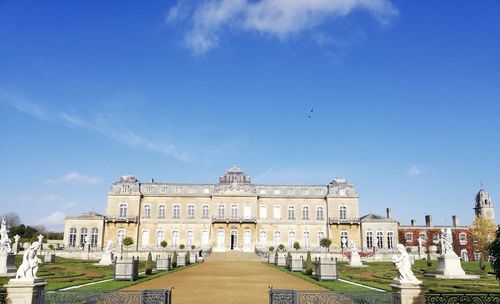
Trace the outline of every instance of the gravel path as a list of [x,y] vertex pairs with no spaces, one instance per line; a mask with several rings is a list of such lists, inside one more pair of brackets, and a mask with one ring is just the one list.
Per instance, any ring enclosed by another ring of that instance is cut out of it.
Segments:
[[228,303],[246,303],[251,304],[268,303],[268,286],[278,289],[322,290],[323,288],[272,268],[265,264],[254,259],[248,259],[241,261],[234,261],[234,257],[229,256],[226,262],[221,254],[209,259],[205,262],[190,268],[126,288],[135,290],[150,289],[164,289],[174,286],[173,295],[173,303],[177,304]]

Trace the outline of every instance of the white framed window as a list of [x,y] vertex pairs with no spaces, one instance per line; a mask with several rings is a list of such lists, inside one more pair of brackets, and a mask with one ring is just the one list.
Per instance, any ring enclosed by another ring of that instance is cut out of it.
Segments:
[[127,217],[127,204],[125,203],[121,203],[119,206],[119,217],[123,218]]
[[302,207],[302,219],[305,220],[309,220],[309,205],[308,207],[307,205]]
[[203,205],[202,208],[202,218],[205,219],[209,218],[209,206],[207,205]]
[[150,204],[146,204],[145,206],[144,204],[143,213],[144,213],[143,216],[146,220],[147,219],[151,218],[151,206]]
[[388,232],[387,233],[387,249],[394,249],[394,232],[390,231]]
[[174,206],[173,204],[173,213],[172,217],[175,219],[179,219],[180,217],[180,206],[179,204],[175,204]]
[[288,191],[288,195],[294,195],[295,194],[295,190],[292,188],[288,188],[287,193]]
[[164,204],[160,204],[158,208],[158,218],[160,219],[164,219],[166,216],[166,208]]
[[304,248],[307,249],[310,247],[310,233],[309,231],[305,231],[303,234],[304,244]]
[[150,234],[149,229],[144,229],[142,230],[141,241],[141,246],[143,247],[147,247],[149,246],[149,242]]
[[323,190],[321,188],[317,188],[319,189],[316,189],[316,195],[322,195],[323,194]]
[[264,219],[263,220],[267,219],[267,206],[265,205],[260,205],[260,219]]
[[177,247],[179,244],[179,231],[177,230],[172,230],[172,245],[173,247]]
[[376,235],[377,237],[377,248],[381,249],[384,248],[383,244],[384,236],[382,231],[377,231]]
[[208,187],[205,187],[203,191],[204,194],[206,194],[210,193],[210,191]]
[[205,246],[209,244],[209,234],[208,230],[202,230],[201,233],[201,243],[204,247]]
[[474,253],[474,257],[475,261],[479,261],[481,257],[481,252],[475,251]]
[[321,206],[317,206],[316,211],[316,220],[324,220],[324,208]]
[[175,189],[175,193],[180,193],[182,191],[182,187],[180,186],[176,186]]
[[194,234],[193,230],[187,230],[186,235],[186,242],[188,247],[189,247],[194,244]]
[[85,244],[85,240],[87,236],[88,232],[87,228],[81,228],[80,231],[80,246],[83,246]]
[[309,189],[305,188],[302,190],[302,194],[305,195],[309,195]]
[[195,215],[195,206],[191,204],[189,205],[188,206],[188,219],[194,219]]
[[346,220],[347,218],[347,206],[343,205],[339,206],[339,219],[342,220]]
[[288,206],[288,220],[294,220],[295,218],[295,207],[293,206]]
[[468,257],[468,253],[466,249],[462,249],[460,255],[460,256],[463,261],[467,261],[469,260]]
[[261,246],[266,246],[267,244],[267,232],[265,230],[261,230],[259,234],[259,242]]
[[245,219],[251,218],[251,205],[249,204],[245,204],[244,207],[243,214]]
[[405,240],[408,244],[409,243],[413,242],[413,233],[409,232],[405,233]]
[[234,204],[232,205],[231,206],[231,218],[235,219],[238,218],[238,205]]
[[317,243],[319,247],[320,245],[321,239],[325,238],[325,233],[322,231],[320,231],[317,233],[318,243]]
[[97,247],[98,241],[98,228],[92,228],[91,231],[91,244],[90,244],[93,248]]
[[278,247],[281,243],[281,235],[280,231],[275,231],[274,234],[274,239],[275,247]]
[[71,247],[76,247],[76,246],[77,228],[70,228],[69,238],[69,242],[68,246]]
[[432,240],[434,244],[440,243],[439,242],[440,238],[438,233],[434,233],[432,236]]
[[273,194],[276,195],[280,195],[281,193],[280,189],[275,188],[274,190],[273,188]]
[[225,216],[225,206],[223,204],[219,204],[218,207],[218,218],[224,218]]
[[275,205],[273,209],[273,218],[276,220],[280,220],[281,218],[281,207],[279,205]]
[[266,190],[264,189],[260,189],[259,193],[262,195],[265,195],[266,194]]
[[163,242],[165,238],[164,231],[160,229],[161,230],[157,230],[156,235],[156,245],[157,247],[161,247],[161,243]]
[[343,229],[340,233],[340,243],[342,247],[348,247],[349,245],[349,238],[348,231],[344,230]]
[[427,238],[427,234],[424,232],[420,232],[418,236],[419,239],[423,242],[425,242]]
[[462,246],[463,245],[467,244],[467,234],[465,232],[461,232],[459,235],[459,242]]
[[288,246],[289,248],[293,248],[294,243],[296,238],[296,234],[295,231],[289,231],[288,236]]
[[117,230],[117,239],[119,244],[121,244],[121,242],[125,237],[126,233],[125,229],[121,228]]
[[368,249],[372,249],[373,247],[373,233],[372,231],[368,231],[367,233],[366,231],[366,246]]

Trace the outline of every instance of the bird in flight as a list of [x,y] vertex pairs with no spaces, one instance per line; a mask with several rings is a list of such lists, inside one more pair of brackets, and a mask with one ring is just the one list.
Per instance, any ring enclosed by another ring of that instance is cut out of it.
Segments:
[[311,118],[312,114],[314,111],[314,109],[311,109],[309,113],[308,118]]

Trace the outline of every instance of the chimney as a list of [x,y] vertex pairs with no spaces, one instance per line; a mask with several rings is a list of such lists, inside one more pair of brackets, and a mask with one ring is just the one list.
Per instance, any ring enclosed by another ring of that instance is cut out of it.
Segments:
[[457,216],[455,215],[453,215],[452,218],[452,223],[454,227],[460,226],[459,225],[459,220]]
[[431,215],[426,215],[425,218],[425,223],[427,227],[433,226],[432,225],[432,219]]
[[416,221],[417,220],[413,219],[411,221],[411,226],[415,226],[416,225]]
[[386,214],[388,219],[391,219],[392,217],[392,213],[391,208],[386,208]]

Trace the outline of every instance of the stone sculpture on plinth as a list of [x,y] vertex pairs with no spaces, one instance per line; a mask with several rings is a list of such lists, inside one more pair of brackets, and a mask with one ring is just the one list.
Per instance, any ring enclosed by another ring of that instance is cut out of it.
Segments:
[[112,240],[109,240],[106,247],[103,252],[101,256],[101,258],[98,264],[96,265],[100,265],[105,266],[113,264],[114,259],[113,252],[112,244]]
[[7,226],[4,218],[2,218],[2,222],[0,228],[0,276],[5,277],[10,277],[14,276],[16,270],[15,265],[15,256],[12,252],[11,246],[10,244],[11,242],[8,237],[8,231]]
[[402,304],[419,304],[423,303],[422,281],[418,280],[413,273],[409,256],[404,245],[398,243],[397,248],[399,255],[393,255],[392,260],[396,267],[398,272],[398,277],[394,279],[390,285],[392,288],[395,295],[396,301],[395,303]]
[[351,242],[350,254],[349,267],[363,267],[366,266],[362,264],[358,250],[355,243],[353,242]]

